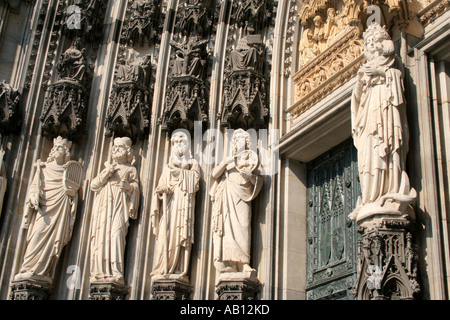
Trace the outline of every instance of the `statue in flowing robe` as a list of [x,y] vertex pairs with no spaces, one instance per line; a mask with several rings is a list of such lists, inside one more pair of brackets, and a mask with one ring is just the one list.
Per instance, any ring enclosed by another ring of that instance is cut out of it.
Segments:
[[357,83],[354,89],[351,103],[352,123],[352,133],[355,145],[358,151],[358,165],[362,194],[358,201],[356,209],[350,214],[350,218],[357,221],[376,215],[387,215],[402,216],[406,214],[414,215],[410,205],[415,201],[416,191],[410,187],[409,180],[405,170],[405,165],[408,149],[409,133],[407,123],[405,98],[401,70],[396,66],[397,60],[394,51],[394,45],[389,35],[384,27],[374,22],[364,34],[366,63],[358,72]]
[[214,265],[221,273],[234,272],[254,272],[250,265],[252,200],[256,198],[262,187],[263,181],[261,176],[253,174],[258,164],[258,156],[250,147],[250,135],[242,129],[238,129],[233,134],[232,140],[233,146],[233,156],[228,158],[222,163],[215,167],[211,175],[216,180],[211,189],[210,194],[213,202],[212,209],[213,216],[212,220],[214,255]]
[[[230,60],[231,66],[233,71],[246,70],[250,69],[252,70],[261,71],[261,54],[259,48],[261,45],[261,41],[260,37],[256,35],[257,36],[246,36],[240,39],[235,49],[232,50],[230,54]],[[260,40],[256,42],[253,38]]]
[[189,139],[186,133],[179,131],[175,131],[171,139],[172,150],[169,162],[164,168],[153,196],[151,211],[152,230],[156,237],[156,241],[153,270],[151,276],[170,276],[182,279],[187,277],[191,250],[194,239],[195,195],[199,188],[200,170],[198,163],[191,156]]
[[112,282],[124,285],[124,255],[127,233],[129,225],[129,219],[136,219],[139,202],[139,186],[137,169],[132,165],[134,161],[134,155],[131,148],[132,142],[127,136],[123,138],[115,138],[112,150],[112,163],[105,162],[105,169],[92,181],[91,190],[95,192],[95,196],[92,215],[90,238],[91,253],[90,262],[90,282]]
[[58,136],[54,141],[53,147],[46,162],[39,160],[35,163],[36,171],[30,189],[26,205],[23,227],[27,229],[26,247],[19,273],[15,276],[14,281],[27,280],[35,280],[42,281],[52,284],[58,260],[65,245],[70,241],[75,220],[78,199],[77,188],[68,188],[64,180],[65,173],[70,157],[69,151],[72,143]]

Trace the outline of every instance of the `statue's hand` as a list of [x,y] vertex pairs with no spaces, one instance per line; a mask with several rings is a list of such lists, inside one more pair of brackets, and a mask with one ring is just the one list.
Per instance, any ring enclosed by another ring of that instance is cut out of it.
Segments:
[[120,180],[119,186],[121,189],[121,190],[126,192],[131,190],[131,185],[127,181],[123,180],[121,182]]
[[30,196],[30,206],[35,209],[38,209],[39,207],[39,194],[33,193],[31,193]]

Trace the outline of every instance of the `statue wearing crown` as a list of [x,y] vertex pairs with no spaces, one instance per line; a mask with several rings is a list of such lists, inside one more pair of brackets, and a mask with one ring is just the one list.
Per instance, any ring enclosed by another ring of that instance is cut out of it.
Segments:
[[115,138],[111,154],[112,162],[106,162],[105,167],[96,178],[92,180],[91,190],[95,192],[95,197],[92,215],[91,232],[91,255],[90,260],[91,282],[110,282],[124,284],[124,255],[126,239],[130,218],[134,220],[137,216],[137,211],[139,204],[139,185],[137,169],[133,166],[134,160],[134,154],[131,147],[132,143],[131,138],[125,137],[123,138]]
[[81,184],[82,168],[78,161],[70,161],[70,152],[71,142],[59,136],[54,139],[54,144],[46,162],[39,160],[35,163],[36,171],[30,189],[26,206],[23,227],[28,229],[25,252],[19,273],[15,276],[14,281],[29,280],[42,281],[51,284],[53,280],[58,260],[65,245],[70,241],[75,220],[78,198],[77,192]]
[[355,209],[350,215],[350,219],[360,222],[370,217],[380,216],[415,217],[412,207],[417,195],[416,191],[410,187],[409,179],[405,170],[409,139],[402,73],[401,68],[394,51],[394,44],[385,28],[376,23],[372,23],[364,34],[364,53],[367,61],[358,72],[356,85],[353,91],[351,104],[352,124],[352,133],[355,145],[358,151],[358,167],[362,194]]

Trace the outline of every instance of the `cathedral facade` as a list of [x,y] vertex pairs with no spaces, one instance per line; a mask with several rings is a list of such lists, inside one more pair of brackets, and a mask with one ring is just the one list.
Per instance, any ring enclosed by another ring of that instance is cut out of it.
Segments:
[[450,101],[450,0],[350,0],[87,0],[0,0],[0,300],[231,300],[449,300],[450,254],[449,220],[450,214]]

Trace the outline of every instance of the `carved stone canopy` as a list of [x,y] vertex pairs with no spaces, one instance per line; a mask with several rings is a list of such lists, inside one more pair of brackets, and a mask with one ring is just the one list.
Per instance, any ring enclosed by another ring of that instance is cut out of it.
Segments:
[[115,81],[113,85],[106,121],[106,136],[125,136],[130,137],[135,143],[140,136],[141,138],[149,126],[150,120],[152,89],[151,90],[152,72],[151,56],[149,55],[130,62],[121,59],[117,68]]

